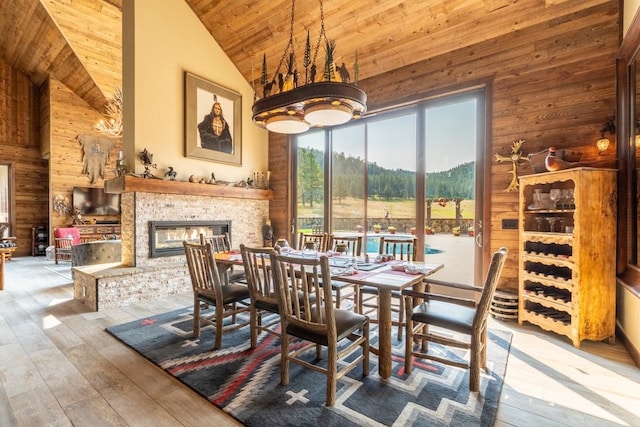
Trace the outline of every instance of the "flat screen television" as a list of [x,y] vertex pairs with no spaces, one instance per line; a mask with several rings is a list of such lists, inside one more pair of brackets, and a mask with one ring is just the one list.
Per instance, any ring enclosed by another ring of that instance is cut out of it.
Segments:
[[106,193],[103,188],[78,187],[74,187],[73,192],[73,207],[79,209],[81,214],[86,215],[120,215],[120,194],[114,194]]

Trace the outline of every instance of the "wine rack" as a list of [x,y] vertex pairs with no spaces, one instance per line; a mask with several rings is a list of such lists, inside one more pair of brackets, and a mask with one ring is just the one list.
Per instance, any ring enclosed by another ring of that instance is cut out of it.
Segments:
[[518,323],[527,322],[569,338],[577,348],[583,339],[614,341],[615,325],[615,263],[616,171],[611,169],[575,168],[555,172],[543,173],[520,177],[519,212],[519,288]]

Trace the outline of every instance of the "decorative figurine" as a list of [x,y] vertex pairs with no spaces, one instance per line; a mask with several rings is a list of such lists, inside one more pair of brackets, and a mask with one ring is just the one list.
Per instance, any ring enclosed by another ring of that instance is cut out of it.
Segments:
[[156,169],[157,165],[153,163],[153,156],[146,148],[140,153],[139,157],[141,162],[145,166],[145,170],[143,174],[143,178],[157,178],[151,173],[150,168]]
[[263,241],[263,245],[266,247],[271,247],[273,244],[273,227],[272,227],[270,219],[266,219],[264,224],[262,228]]
[[506,192],[513,191],[518,191],[517,167],[523,164],[526,158],[526,156],[522,153],[521,148],[525,140],[521,139],[512,143],[511,154],[508,156],[503,156],[496,153],[495,156],[496,161],[501,162],[512,162],[512,168],[510,173],[512,174],[512,179],[511,181],[504,191]]
[[176,180],[177,172],[170,166],[168,166],[168,168],[164,175],[166,177],[168,177],[170,181],[174,181]]

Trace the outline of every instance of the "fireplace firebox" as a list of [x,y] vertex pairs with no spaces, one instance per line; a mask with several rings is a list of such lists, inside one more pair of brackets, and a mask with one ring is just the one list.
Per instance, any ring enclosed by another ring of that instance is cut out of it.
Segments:
[[179,255],[184,254],[183,241],[198,242],[200,234],[207,236],[228,233],[231,239],[231,221],[149,221],[149,254],[150,258],[154,258]]

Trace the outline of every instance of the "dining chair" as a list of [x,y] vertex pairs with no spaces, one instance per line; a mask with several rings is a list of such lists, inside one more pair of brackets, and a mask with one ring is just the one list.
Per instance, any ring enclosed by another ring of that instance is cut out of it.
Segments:
[[[406,315],[405,372],[410,375],[414,357],[433,360],[442,363],[470,370],[469,391],[478,391],[480,382],[480,368],[486,370],[487,330],[487,321],[490,305],[507,256],[507,249],[502,247],[492,255],[491,263],[483,286],[478,286],[428,279],[424,279],[427,284],[462,291],[463,296],[454,296],[424,292],[418,292],[408,289],[402,291],[405,302]],[[468,360],[447,358],[445,353],[429,353],[428,344],[429,340],[441,345],[471,350]],[[432,331],[431,326],[446,332]],[[481,295],[477,302],[473,295]],[[473,297],[465,298],[468,294]],[[415,349],[416,343],[419,349]]]
[[[328,258],[324,255],[312,258],[304,258],[285,255],[277,255],[274,271],[282,325],[281,344],[281,385],[289,384],[289,367],[291,362],[326,375],[326,406],[333,406],[335,402],[337,381],[353,369],[361,362],[363,377],[369,374],[369,318],[351,311],[334,308],[331,287],[322,287],[321,282],[328,283],[330,276]],[[311,362],[301,356],[309,350],[316,348],[316,359],[320,360],[323,356],[323,347],[327,348],[327,365]],[[293,345],[294,340],[307,341],[305,346]],[[349,358],[359,347],[361,352],[357,357]],[[339,349],[339,344],[346,339],[351,342]]]
[[[410,262],[415,261],[416,253],[417,237],[387,236],[381,236],[379,246],[379,254],[390,254],[396,259]],[[357,308],[357,313],[367,314],[372,312],[378,308],[378,302],[377,300],[378,292],[377,288],[369,286],[361,286],[358,291]],[[398,330],[397,334],[398,340],[402,340],[405,323],[404,318],[405,314],[404,303],[401,292],[394,290],[392,293],[392,312],[397,313],[397,320],[392,320],[392,326],[397,326]],[[371,322],[376,323],[378,319],[372,319]]]
[[[357,257],[361,256],[362,252],[362,236],[358,235],[352,235],[336,236],[332,234],[329,237],[329,243],[326,250],[330,250],[335,253],[341,252],[345,255],[353,257]],[[344,252],[342,252],[341,247],[344,248]]]
[[304,243],[310,241],[314,242],[318,251],[323,252],[327,251],[328,237],[328,233],[306,233],[300,232],[298,239],[297,249],[302,250],[304,246]]
[[[251,348],[256,348],[258,333],[263,331],[280,337],[280,333],[276,330],[276,326],[280,324],[278,299],[275,292],[275,287],[273,271],[271,266],[275,264],[275,257],[278,252],[272,248],[263,247],[259,248],[255,247],[251,247],[241,244],[240,249],[249,290],[251,303],[250,308]],[[279,314],[265,324],[263,316],[276,313],[274,314]]]
[[[194,296],[194,333],[194,337],[198,337],[200,333],[200,323],[204,322],[215,327],[215,339],[214,350],[221,348],[223,333],[248,325],[250,322],[238,323],[236,317],[238,313],[250,311],[250,293],[247,285],[223,282],[218,270],[210,243],[200,244],[183,241],[188,268],[190,274]],[[216,309],[213,314],[208,316],[201,314],[201,302],[205,307],[212,306]],[[223,323],[225,318],[231,316],[231,323],[226,327]]]
[[[332,233],[328,238],[327,250],[331,250],[336,255],[342,255],[352,257],[360,257],[362,252],[362,236],[334,236]],[[354,308],[356,306],[358,295],[358,286],[353,284],[339,281],[332,281],[332,290],[335,294],[335,300],[336,308],[341,308],[343,300],[347,300],[352,299]],[[352,290],[349,292],[349,288]]]
[[[210,243],[214,253],[226,253],[232,251],[232,246],[229,233],[225,232],[226,233],[215,235],[208,235],[200,234],[200,244]],[[229,282],[237,282],[246,283],[246,277],[245,273],[242,269],[238,269],[232,265],[228,265],[223,272],[225,276],[225,280]]]

